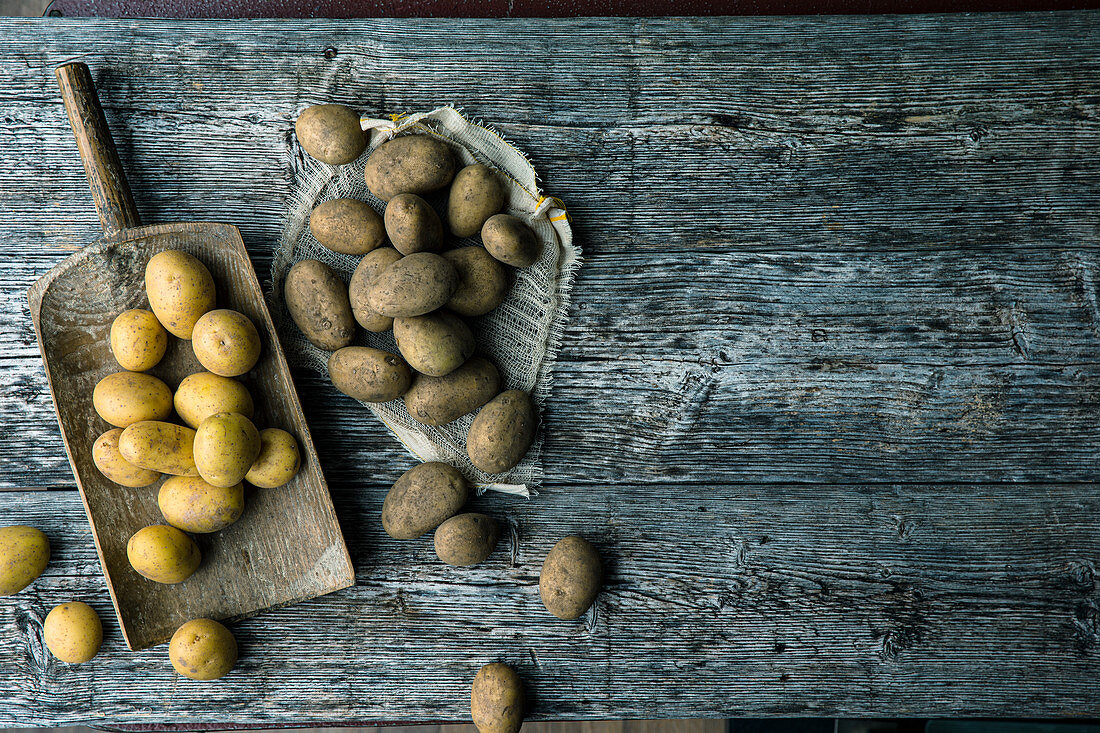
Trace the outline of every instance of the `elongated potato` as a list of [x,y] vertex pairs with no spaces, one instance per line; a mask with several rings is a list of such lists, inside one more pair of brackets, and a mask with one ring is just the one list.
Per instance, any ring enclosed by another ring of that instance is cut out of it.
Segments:
[[367,254],[360,261],[354,272],[349,285],[349,298],[355,320],[366,330],[376,333],[386,332],[392,328],[393,317],[382,315],[370,307],[367,301],[370,286],[376,276],[403,256],[393,247],[382,247]]
[[163,357],[166,351],[168,340],[167,332],[151,311],[142,309],[132,309],[122,312],[113,320],[110,332],[110,345],[115,358],[125,370],[138,372],[145,371],[155,366]]
[[194,458],[199,475],[207,482],[215,486],[225,488],[241,483],[259,454],[261,446],[259,432],[249,419],[238,413],[219,413],[205,419],[195,431],[194,444]]
[[509,390],[499,395],[483,407],[471,425],[467,437],[467,451],[472,463],[479,469],[488,473],[501,473],[512,468],[520,462],[533,442],[537,427],[537,414],[534,404],[528,394],[520,390]]
[[186,532],[201,533],[215,532],[231,525],[241,517],[244,509],[244,496],[243,485],[239,483],[228,487],[217,487],[198,477],[173,476],[167,479],[158,492],[158,505],[165,520],[171,525]]
[[383,529],[394,539],[414,539],[433,529],[458,512],[467,499],[469,488],[465,479],[454,467],[438,462],[428,462],[417,466],[404,473],[391,488],[384,501],[382,512]]
[[373,279],[367,294],[367,304],[379,314],[392,317],[410,317],[429,313],[444,306],[458,287],[458,275],[451,263],[440,255],[427,252],[419,252],[404,257],[387,267]]
[[205,419],[211,415],[223,412],[238,412],[251,420],[254,413],[253,399],[244,384],[233,379],[208,372],[198,372],[187,377],[181,382],[174,396],[173,401],[176,412],[189,427],[196,428]]
[[525,712],[523,684],[518,675],[511,667],[501,663],[484,665],[477,674],[471,688],[471,717],[479,733],[518,733],[522,725]]
[[503,186],[498,174],[490,168],[482,164],[474,164],[463,168],[456,174],[450,188],[447,213],[450,230],[457,237],[472,237],[479,233],[485,221],[490,217],[500,212],[505,205],[505,195]]
[[419,252],[438,252],[443,246],[443,227],[438,215],[429,203],[419,196],[409,193],[403,193],[393,197],[386,206],[384,218],[386,232],[395,249],[405,256]]
[[385,241],[386,234],[382,218],[368,203],[354,199],[341,198],[323,202],[312,210],[309,222],[311,232],[316,240],[331,251],[350,255],[364,255],[382,246]]
[[299,116],[295,124],[295,133],[300,144],[311,157],[331,165],[342,165],[352,162],[366,149],[366,137],[361,127],[359,115],[353,110],[345,106],[336,104],[323,104],[308,107]]
[[460,318],[446,311],[439,311],[428,315],[406,318],[394,318],[394,336],[402,355],[411,367],[422,374],[439,377],[445,376],[461,366],[474,352],[476,345],[473,335],[469,328]]
[[330,357],[328,363],[329,374],[334,386],[343,393],[355,399],[366,402],[386,402],[398,398],[407,391],[412,380],[412,374],[406,361],[398,355],[370,347],[349,346],[334,352]]
[[501,304],[507,295],[510,284],[509,272],[506,267],[493,257],[483,247],[469,246],[444,252],[442,256],[450,262],[457,272],[459,284],[446,306],[450,310],[462,316],[478,316],[486,314]]
[[387,202],[395,196],[402,193],[422,194],[441,189],[450,184],[455,174],[456,165],[454,155],[446,143],[437,138],[426,135],[404,135],[381,144],[369,157],[364,172],[365,181],[372,194]]
[[98,382],[93,391],[93,406],[100,417],[113,426],[124,428],[134,423],[147,420],[165,420],[172,412],[172,392],[160,379],[148,374],[137,372],[119,372],[107,376]]
[[404,397],[406,407],[411,417],[422,424],[438,426],[451,422],[485,404],[500,392],[500,376],[494,365],[486,359],[474,356],[453,371],[443,377],[433,377],[418,373]]
[[201,316],[215,307],[215,288],[213,278],[204,264],[192,255],[178,250],[166,250],[154,255],[148,262],[145,272],[145,285],[151,309],[161,324],[172,334],[186,340],[190,339],[194,325]]
[[340,277],[327,265],[317,260],[304,260],[295,264],[286,275],[284,286],[285,302],[292,318],[309,341],[321,349],[333,351],[350,344],[355,334],[355,321],[351,311],[347,287]]
[[160,421],[141,421],[133,424],[124,429],[118,441],[119,452],[126,461],[135,466],[153,471],[175,475],[194,476],[198,475],[194,457],[194,447],[195,431],[190,428]]
[[541,255],[541,244],[534,233],[523,220],[508,214],[498,214],[489,218],[482,227],[481,236],[486,250],[494,257],[500,261],[518,268],[524,268],[534,263]]
[[135,488],[149,486],[161,478],[162,474],[158,472],[138,467],[130,463],[124,458],[119,450],[118,443],[123,432],[122,428],[114,428],[101,435],[94,443],[92,452],[93,461],[100,472],[110,480],[121,485]]

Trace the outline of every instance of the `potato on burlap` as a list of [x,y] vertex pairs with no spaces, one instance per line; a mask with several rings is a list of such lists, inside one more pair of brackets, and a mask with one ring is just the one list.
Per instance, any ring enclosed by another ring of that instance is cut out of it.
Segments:
[[407,391],[412,380],[412,374],[406,361],[399,356],[382,350],[369,347],[349,346],[335,352],[329,357],[328,370],[332,383],[341,392],[359,401],[379,403],[396,399]]
[[419,252],[404,257],[387,267],[373,279],[367,293],[367,305],[379,314],[392,317],[409,317],[422,315],[436,310],[445,305],[458,287],[458,276],[452,264],[440,255],[427,252]]
[[478,316],[486,314],[500,305],[507,295],[510,284],[509,272],[502,264],[488,253],[484,247],[470,246],[444,252],[442,256],[450,262],[457,272],[459,285],[445,306],[450,310],[462,316]]
[[310,231],[318,242],[334,252],[351,255],[364,255],[384,245],[386,235],[381,216],[367,203],[354,199],[340,198],[323,202],[312,210],[309,220]]
[[427,135],[404,135],[383,143],[369,156],[364,173],[365,182],[372,194],[386,202],[400,193],[423,194],[441,189],[450,184],[455,174],[456,164],[454,155],[447,143],[438,138]]
[[533,402],[528,394],[521,390],[509,390],[502,393],[485,405],[474,419],[467,434],[467,451],[471,461],[478,469],[492,474],[504,472],[516,466],[527,452],[534,440],[537,427],[537,413]]
[[355,334],[355,320],[352,314],[347,287],[338,274],[327,265],[317,260],[304,260],[295,264],[286,275],[284,286],[285,301],[289,312],[296,325],[313,345],[323,350],[334,351],[350,344]]
[[386,232],[395,249],[405,255],[409,255],[419,252],[436,252],[443,248],[443,227],[438,215],[429,203],[419,196],[409,193],[403,193],[393,197],[386,206],[384,218]]
[[457,237],[471,237],[477,235],[486,220],[501,211],[505,203],[505,193],[499,174],[484,164],[475,164],[462,168],[455,176],[449,192],[447,216],[450,230]]
[[331,165],[343,165],[353,161],[366,149],[366,137],[361,127],[359,115],[353,110],[345,106],[336,104],[324,104],[307,107],[299,116],[295,124],[295,133],[300,144],[311,157]]
[[401,354],[412,368],[422,374],[438,377],[445,376],[461,366],[474,352],[476,345],[473,335],[466,323],[453,314],[444,310],[425,315],[406,318],[394,318],[394,335]]
[[418,373],[404,397],[406,408],[412,418],[422,424],[439,426],[453,421],[477,409],[497,395],[500,389],[500,378],[496,367],[486,359],[474,356],[453,371],[443,377],[434,377]]
[[524,268],[534,263],[541,254],[541,244],[534,233],[523,220],[508,214],[497,214],[486,221],[481,230],[482,241],[486,249],[493,257],[506,264],[519,268]]
[[384,332],[392,328],[393,317],[382,315],[369,306],[367,299],[370,286],[376,276],[388,267],[402,258],[401,254],[393,247],[382,247],[367,254],[361,259],[352,276],[349,286],[349,299],[355,320],[366,330],[376,333]]

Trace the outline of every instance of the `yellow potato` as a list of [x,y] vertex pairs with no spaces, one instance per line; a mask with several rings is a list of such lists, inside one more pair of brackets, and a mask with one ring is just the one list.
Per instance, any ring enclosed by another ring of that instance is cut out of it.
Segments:
[[202,366],[214,374],[226,377],[234,377],[244,374],[253,368],[258,361],[261,349],[259,333],[251,320],[239,312],[227,309],[218,309],[204,314],[195,324],[192,337],[192,344],[195,355]]
[[198,547],[190,537],[175,527],[164,525],[152,525],[139,530],[127,542],[127,557],[132,567],[143,576],[158,583],[173,584],[182,582],[192,575],[200,565],[201,555]]
[[149,486],[161,478],[160,472],[142,468],[129,463],[120,453],[118,443],[124,429],[114,428],[101,435],[95,442],[92,450],[93,460],[96,466],[103,475],[112,481],[121,485],[135,488]]
[[201,316],[215,307],[215,290],[213,278],[203,263],[188,253],[175,250],[167,250],[154,255],[146,266],[145,283],[151,309],[161,324],[174,335],[183,339],[190,339],[194,325]]
[[118,449],[124,459],[137,467],[174,475],[194,476],[198,475],[194,457],[194,447],[195,431],[187,427],[159,421],[141,421],[128,426],[123,432],[118,441]]
[[158,493],[158,505],[166,521],[171,525],[186,532],[203,533],[216,532],[236,522],[244,511],[244,496],[243,485],[239,483],[229,487],[216,487],[197,477],[172,476],[165,481]]
[[237,644],[231,632],[223,625],[211,619],[195,619],[182,625],[172,637],[169,646],[169,656],[174,669],[181,675],[193,679],[203,681],[215,680],[224,676],[234,667],[238,656]]
[[260,432],[260,453],[245,476],[245,480],[255,486],[263,488],[276,488],[289,482],[297,473],[300,467],[300,453],[296,440],[289,432],[276,428],[268,428]]
[[47,536],[38,529],[22,525],[15,525],[0,528],[0,596],[7,596],[17,593],[29,585],[46,569],[50,556],[50,545]]
[[522,725],[524,714],[524,692],[522,683],[517,673],[509,666],[499,663],[484,665],[476,675],[471,691],[471,714],[472,720],[480,733],[518,733]]
[[229,487],[241,482],[259,455],[261,444],[259,433],[250,420],[239,413],[219,413],[205,419],[196,430],[194,441],[194,457],[199,474],[206,482],[219,487]]
[[97,413],[107,422],[114,426],[124,428],[134,423],[149,420],[165,420],[172,412],[172,393],[166,384],[154,376],[138,372],[127,372],[112,373],[98,382],[93,391],[93,406]]
[[254,413],[253,399],[245,385],[233,379],[208,372],[198,372],[187,377],[181,382],[174,396],[174,405],[176,412],[183,421],[192,428],[197,428],[202,421],[211,415],[223,412],[237,412],[251,419]]
[[75,664],[86,662],[95,657],[101,645],[103,636],[102,624],[94,609],[82,602],[69,602],[57,606],[50,611],[43,624],[43,637],[49,651],[58,659],[66,663]]
[[167,332],[151,311],[140,309],[132,309],[123,312],[113,320],[110,335],[110,345],[115,358],[123,368],[130,371],[141,372],[153,368],[163,357],[167,347]]

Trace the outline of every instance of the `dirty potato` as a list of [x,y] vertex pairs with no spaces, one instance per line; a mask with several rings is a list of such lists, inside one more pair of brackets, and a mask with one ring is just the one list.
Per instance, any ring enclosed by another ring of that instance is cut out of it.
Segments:
[[310,342],[321,349],[333,351],[348,345],[355,336],[355,322],[351,310],[347,287],[341,278],[327,265],[317,260],[304,260],[295,264],[286,275],[284,286],[285,302],[292,319]]
[[558,542],[548,554],[543,564],[539,581],[540,596],[547,610],[559,618],[567,620],[579,618],[592,604],[599,591],[601,582],[601,563],[598,553],[590,543],[577,535],[570,535]]
[[371,193],[386,202],[401,193],[423,194],[441,189],[450,184],[454,177],[456,166],[455,157],[448,145],[440,139],[426,135],[404,135],[381,144],[370,156],[365,167],[364,178]]
[[324,104],[307,107],[299,116],[295,124],[295,133],[300,144],[311,157],[331,165],[343,165],[354,161],[366,149],[366,137],[361,127],[359,115],[353,110],[345,106],[336,104]]
[[506,264],[519,268],[524,268],[534,263],[541,255],[541,244],[533,231],[520,218],[507,214],[498,214],[489,218],[482,227],[481,236],[486,250],[496,259]]
[[113,355],[122,367],[129,371],[142,372],[152,368],[162,359],[167,349],[168,333],[151,311],[143,309],[130,309],[119,314],[112,323],[110,334],[110,344]]
[[371,309],[384,316],[397,317],[412,317],[432,312],[446,304],[458,286],[458,275],[451,263],[440,255],[427,252],[420,252],[403,257],[387,267],[373,279],[367,294],[367,303]]
[[463,168],[456,174],[450,188],[447,213],[449,228],[454,235],[460,237],[471,237],[477,235],[486,220],[503,209],[505,202],[505,194],[500,175],[484,164],[474,164]]
[[458,276],[459,285],[445,307],[462,316],[478,316],[486,314],[501,304],[507,295],[510,284],[509,274],[506,268],[482,247],[470,246],[444,252],[442,256],[450,262],[455,269]]
[[473,354],[476,344],[472,333],[466,323],[452,313],[440,311],[428,315],[406,318],[394,318],[394,335],[401,353],[411,367],[422,374],[439,377],[445,376],[461,366]]
[[329,357],[328,366],[330,378],[337,389],[352,398],[365,402],[386,402],[398,398],[407,391],[412,380],[412,374],[406,361],[399,356],[382,350],[368,347],[349,346],[335,352]]
[[527,393],[521,390],[509,390],[499,395],[484,406],[471,424],[467,437],[467,451],[472,463],[481,470],[492,474],[505,472],[520,462],[534,440],[537,427],[537,413],[533,402]]
[[170,525],[187,532],[200,533],[216,532],[229,526],[240,518],[244,509],[244,496],[243,485],[239,483],[228,487],[217,487],[198,477],[173,476],[167,479],[158,492],[158,505],[165,520]]
[[113,426],[124,428],[134,423],[146,420],[165,420],[172,412],[172,392],[165,383],[152,375],[138,372],[119,372],[105,377],[97,383],[93,391],[93,406],[99,416]]
[[437,556],[445,563],[456,566],[466,566],[475,564],[487,559],[497,545],[500,535],[500,524],[494,519],[481,513],[466,513],[454,516],[440,524],[434,534],[434,544]]
[[471,718],[480,733],[518,733],[522,725],[524,714],[524,692],[522,683],[517,673],[509,666],[499,663],[484,665],[477,674],[471,688]]
[[497,395],[500,389],[500,378],[496,367],[486,359],[479,357],[471,357],[461,366],[443,377],[433,377],[418,373],[403,399],[411,418],[423,424],[437,426],[446,424],[477,409]]
[[385,231],[394,247],[404,256],[420,252],[437,252],[443,247],[443,227],[438,215],[429,203],[419,196],[409,193],[395,195],[387,204],[384,215]]
[[114,482],[124,486],[135,488],[149,486],[161,478],[161,473],[136,466],[126,461],[119,450],[118,443],[123,432],[122,428],[114,428],[101,435],[94,443],[92,451],[93,461],[100,472],[107,478]]
[[355,199],[340,198],[323,202],[312,210],[309,221],[310,230],[316,240],[328,249],[339,253],[351,255],[364,255],[384,245],[386,234],[382,219],[374,209],[366,203]]
[[215,288],[212,275],[203,263],[190,254],[177,250],[166,250],[154,255],[147,264],[145,272],[145,285],[151,309],[160,323],[172,334],[182,339],[189,340],[195,323],[201,316],[215,307]]
[[447,519],[456,514],[468,498],[468,486],[466,480],[455,468],[441,462],[429,462],[417,466],[404,473],[394,484],[385,498],[382,511],[382,526],[390,536],[397,539],[414,539],[437,527]]
[[392,329],[393,317],[381,315],[370,307],[367,301],[370,286],[376,276],[403,256],[393,247],[383,247],[369,253],[361,259],[352,276],[349,286],[349,299],[355,320],[366,330],[377,334]]

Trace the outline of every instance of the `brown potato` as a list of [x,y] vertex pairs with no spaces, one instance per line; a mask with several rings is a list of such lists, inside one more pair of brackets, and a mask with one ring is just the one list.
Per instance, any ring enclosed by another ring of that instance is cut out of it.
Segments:
[[212,275],[203,263],[188,253],[177,250],[165,250],[151,257],[146,267],[144,280],[151,309],[160,323],[172,334],[182,339],[189,340],[195,323],[207,311],[214,309],[216,294]]
[[295,124],[296,137],[303,148],[311,157],[331,165],[342,165],[354,161],[366,149],[366,137],[361,127],[359,115],[353,110],[345,106],[334,104],[308,106],[299,116]]
[[448,309],[462,316],[478,316],[486,314],[501,304],[507,295],[510,284],[508,270],[481,246],[470,246],[444,252],[442,256],[450,262],[458,274],[459,285],[446,305]]
[[421,252],[437,252],[443,247],[443,227],[438,215],[429,203],[419,196],[409,193],[395,195],[386,206],[384,218],[386,232],[395,249],[405,255]]
[[329,357],[328,366],[330,378],[337,389],[352,398],[365,402],[387,402],[398,398],[407,391],[412,380],[412,374],[407,363],[400,356],[370,347],[349,346],[335,352]]
[[478,513],[467,513],[454,516],[440,524],[434,534],[434,544],[437,555],[443,562],[456,566],[466,566],[475,564],[487,559],[497,545],[500,535],[500,526],[496,520],[486,515]]
[[309,341],[320,349],[334,351],[350,344],[355,334],[355,322],[351,310],[347,287],[338,274],[327,265],[317,260],[304,260],[295,264],[287,274],[284,285],[285,302],[292,318]]
[[468,486],[466,480],[455,468],[441,462],[429,462],[417,466],[404,473],[394,484],[385,498],[382,513],[383,528],[392,537],[398,539],[412,539],[434,529],[447,519],[456,514],[468,498]]
[[228,309],[216,309],[206,313],[195,323],[192,335],[192,349],[199,363],[210,372],[225,377],[241,376],[251,370],[259,360],[261,349],[260,336],[253,322],[244,314]]
[[92,454],[95,465],[104,476],[114,482],[124,486],[136,488],[148,486],[154,483],[161,478],[161,473],[136,466],[128,462],[121,454],[118,447],[118,442],[124,430],[120,428],[114,428],[101,435],[93,444]]
[[472,357],[461,366],[443,377],[433,377],[418,373],[404,397],[406,407],[411,417],[422,424],[438,426],[451,422],[477,409],[497,395],[500,389],[500,379],[498,371],[492,363],[482,357]]
[[417,316],[437,310],[447,302],[458,286],[458,275],[449,261],[436,253],[420,252],[403,257],[389,266],[373,279],[367,294],[367,305],[379,314],[392,317],[406,317]]
[[507,471],[519,463],[534,441],[537,427],[537,413],[533,402],[526,392],[519,390],[509,390],[499,395],[483,407],[471,425],[467,437],[467,451],[472,463],[481,470],[493,474]]
[[388,201],[395,196],[402,193],[422,194],[441,189],[451,183],[456,169],[455,157],[447,143],[438,138],[427,135],[404,135],[381,144],[369,157],[364,172],[365,181],[371,193],[384,201]]
[[553,615],[566,620],[580,618],[593,603],[599,591],[601,582],[601,563],[598,553],[592,545],[579,536],[572,535],[564,538],[555,545],[548,554],[542,566],[539,583],[540,595],[545,606]]
[[384,245],[386,235],[381,216],[367,203],[354,199],[340,198],[323,202],[312,210],[309,222],[311,232],[316,240],[328,249],[339,253],[351,255],[364,255]]
[[375,277],[392,264],[401,259],[402,255],[393,247],[382,247],[367,254],[361,259],[352,276],[349,286],[349,298],[355,320],[366,330],[376,333],[384,332],[392,328],[393,318],[389,316],[383,316],[372,309],[367,302],[369,288]]
[[126,461],[137,467],[174,475],[198,476],[194,458],[194,446],[195,430],[163,421],[140,421],[125,428],[118,441],[119,452]]
[[172,392],[163,381],[149,374],[137,372],[118,372],[105,377],[97,383],[93,391],[93,406],[98,415],[113,426],[124,428],[134,423],[146,420],[165,420],[172,412]]
[[411,367],[422,374],[439,377],[445,376],[461,366],[474,352],[476,345],[473,335],[469,328],[460,318],[446,311],[439,311],[428,315],[406,318],[394,318],[394,334],[399,350]]
[[119,364],[126,370],[140,372],[150,369],[160,362],[166,351],[168,340],[167,332],[151,311],[142,309],[130,309],[119,314],[112,323],[110,334],[111,350]]
[[212,533],[228,527],[240,518],[245,508],[243,485],[239,483],[228,487],[215,486],[198,477],[173,476],[166,480],[158,492],[158,505],[165,520],[171,525],[186,532],[199,533]]
[[518,268],[526,267],[534,263],[541,255],[541,244],[534,233],[523,220],[509,214],[498,214],[489,218],[482,227],[481,236],[486,250],[495,258],[500,261]]
[[450,188],[447,213],[450,230],[457,237],[472,237],[478,234],[486,220],[503,209],[505,202],[505,192],[498,174],[490,168],[482,164],[474,164],[463,168],[456,174]]
[[524,714],[524,694],[523,685],[517,673],[509,666],[499,663],[484,665],[477,674],[471,688],[471,718],[480,733],[518,733],[522,725]]

